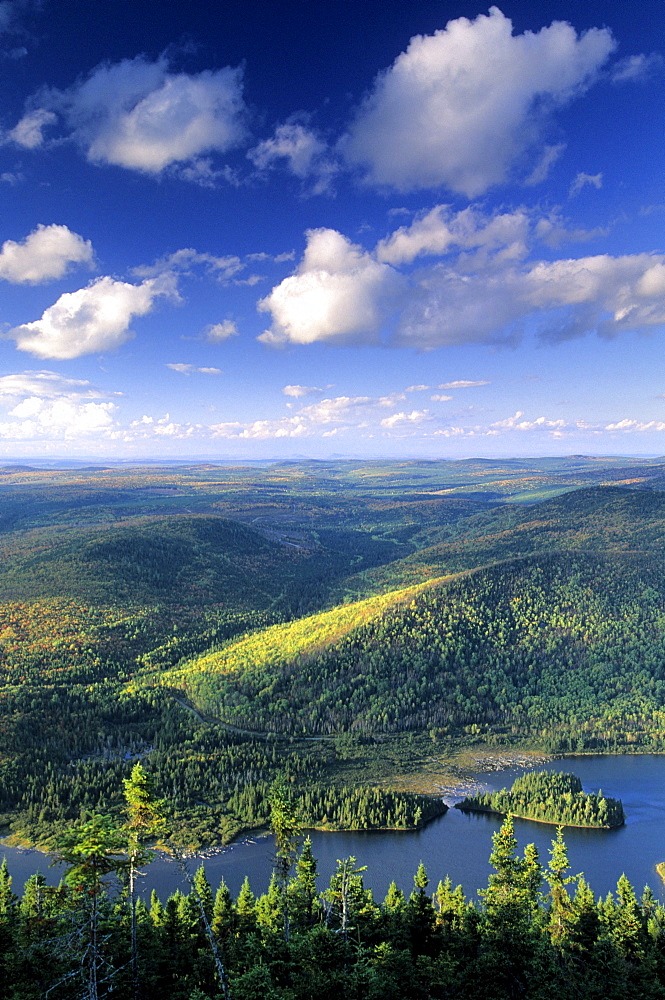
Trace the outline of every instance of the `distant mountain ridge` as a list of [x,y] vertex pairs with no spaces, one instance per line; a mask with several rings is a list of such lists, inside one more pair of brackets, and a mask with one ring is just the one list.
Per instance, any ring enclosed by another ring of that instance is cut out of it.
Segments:
[[508,505],[472,516],[441,531],[439,540],[398,561],[368,570],[344,582],[347,590],[361,596],[391,588],[413,585],[431,578],[531,553],[574,549],[600,551],[654,550],[656,555],[665,547],[665,492],[614,486],[594,486],[568,492],[529,506]]

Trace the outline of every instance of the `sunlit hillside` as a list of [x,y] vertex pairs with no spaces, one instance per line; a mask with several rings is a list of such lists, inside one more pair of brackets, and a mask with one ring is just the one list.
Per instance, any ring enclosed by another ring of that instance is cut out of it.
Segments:
[[417,588],[393,592],[310,619],[272,628],[191,661],[161,678],[163,682],[183,690],[204,711],[236,726],[286,733],[324,734],[344,730],[367,733],[430,729],[492,733],[529,733],[563,749],[641,743],[658,749],[665,738],[665,564],[649,554],[564,552],[516,558]]

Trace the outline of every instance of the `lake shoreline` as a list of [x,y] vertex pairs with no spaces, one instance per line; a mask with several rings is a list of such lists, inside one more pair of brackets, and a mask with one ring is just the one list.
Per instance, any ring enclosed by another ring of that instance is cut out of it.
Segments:
[[[364,884],[382,899],[392,879],[408,895],[413,886],[413,876],[420,861],[425,864],[433,884],[448,876],[470,896],[487,886],[492,834],[500,828],[501,818],[496,814],[466,813],[451,807],[446,814],[418,831],[303,831],[311,837],[322,889],[336,868],[337,859],[352,856],[368,866]],[[597,895],[615,891],[618,877],[623,871],[635,887],[650,886],[656,897],[665,901],[665,885],[655,866],[665,860],[661,835],[665,818],[665,756],[647,755],[596,755],[580,758],[577,773],[587,789],[603,788],[607,793],[622,799],[629,818],[624,826],[609,833],[588,828],[567,828],[564,835],[573,871],[581,871]],[[202,864],[213,887],[223,879],[235,897],[247,875],[255,893],[267,890],[274,861],[274,843],[265,827],[253,827],[228,845],[188,852],[188,867],[192,873]],[[49,885],[57,885],[64,869],[49,866],[51,859],[46,853],[5,847],[14,890],[20,893],[25,882],[39,868]],[[178,866],[167,855],[158,855],[140,880],[140,893],[147,903],[153,887],[163,899],[178,888],[186,893],[187,885]],[[528,842],[534,842],[542,858],[547,858],[555,830],[546,823],[515,823],[515,834],[521,851]],[[489,788],[498,790],[505,772],[487,774]],[[571,762],[556,760],[545,766],[549,769],[568,770]]]
[[[413,776],[413,783],[408,790],[439,800],[462,798],[479,788],[478,777],[516,768],[528,770],[559,760],[578,758],[618,758],[644,756],[665,756],[665,752],[631,751],[627,753],[566,753],[548,754],[540,750],[521,748],[495,751],[481,745],[476,752],[467,750],[449,760],[450,769],[441,783],[432,780],[436,775],[426,771],[421,772],[422,786],[418,786],[418,771]],[[434,816],[425,822],[407,829],[388,827],[358,828],[339,828],[322,825],[303,828],[314,831],[328,833],[416,833],[439,817]],[[193,850],[191,855],[225,851],[230,846],[244,843],[253,836],[263,836],[253,828],[247,828],[239,831],[227,844],[201,844]],[[49,847],[22,839],[13,833],[0,837],[0,846],[25,851],[35,850],[45,855],[53,853]],[[582,824],[560,824],[521,815],[518,818],[551,825],[577,826],[583,829],[617,830],[618,826],[606,827],[586,826]],[[457,803],[452,801],[444,803],[446,808],[457,807]],[[400,790],[401,784],[397,775],[393,786]]]

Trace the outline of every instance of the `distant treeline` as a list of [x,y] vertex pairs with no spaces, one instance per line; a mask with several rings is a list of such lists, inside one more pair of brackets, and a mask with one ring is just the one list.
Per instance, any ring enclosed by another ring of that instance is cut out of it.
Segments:
[[575,774],[543,771],[528,773],[516,779],[511,788],[466,797],[457,807],[462,810],[508,814],[557,825],[609,828],[622,825],[626,821],[621,800],[603,797],[601,791],[597,795],[584,793],[580,779]]

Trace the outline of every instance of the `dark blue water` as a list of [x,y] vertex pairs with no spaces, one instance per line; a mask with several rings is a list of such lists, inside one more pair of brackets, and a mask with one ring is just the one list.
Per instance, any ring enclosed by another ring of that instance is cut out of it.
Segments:
[[[639,893],[646,884],[665,903],[665,888],[654,869],[657,862],[665,861],[665,755],[569,758],[546,765],[547,769],[573,771],[581,778],[584,790],[622,799],[627,817],[626,825],[612,832],[569,828],[564,832],[573,873],[583,872],[597,896],[614,890],[618,878],[624,871]],[[447,875],[471,897],[487,883],[492,834],[500,827],[499,818],[452,810],[417,833],[312,833],[313,849],[319,864],[320,888],[325,887],[338,859],[354,855],[360,865],[368,865],[364,883],[373,889],[376,898],[381,900],[393,878],[403,890],[410,892],[418,863],[424,861],[430,877],[430,890]],[[252,842],[236,844],[222,852],[202,860],[214,889],[223,877],[235,895],[246,874],[256,894],[266,890],[272,866],[272,843],[269,837]],[[57,870],[48,868],[48,858],[36,852],[22,852],[8,847],[5,851],[16,891],[20,889],[25,879],[39,867],[53,885],[58,879]],[[187,888],[175,863],[161,858],[148,867],[140,888],[147,896],[154,887],[162,898],[178,887]],[[514,824],[520,848],[533,841],[537,847],[545,863],[555,830],[549,826],[519,820]],[[487,788],[509,787],[522,768],[476,776]],[[190,863],[193,870],[202,859],[192,859]]]

